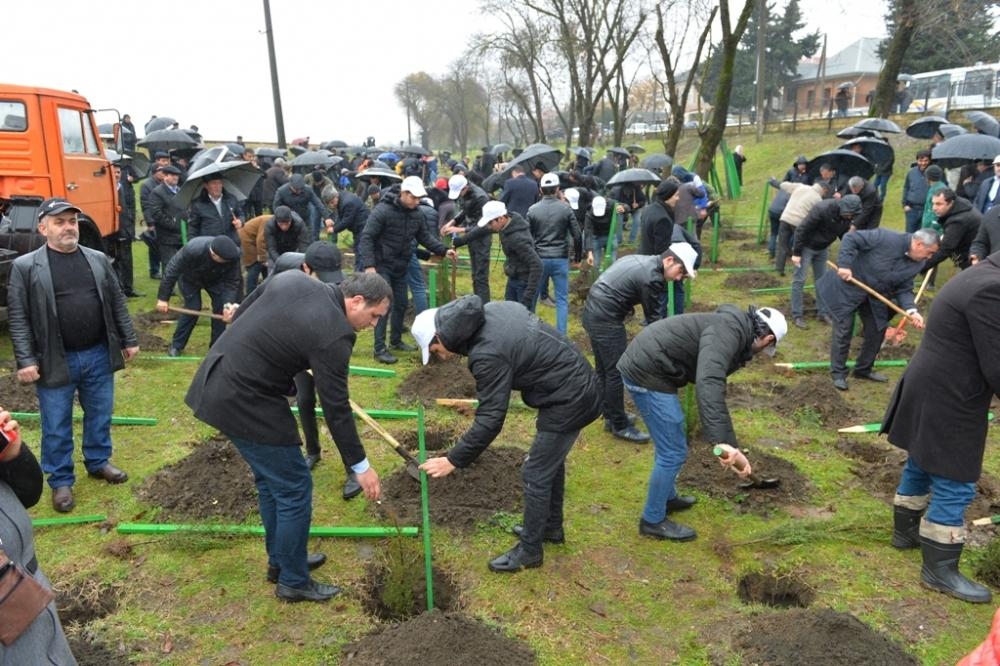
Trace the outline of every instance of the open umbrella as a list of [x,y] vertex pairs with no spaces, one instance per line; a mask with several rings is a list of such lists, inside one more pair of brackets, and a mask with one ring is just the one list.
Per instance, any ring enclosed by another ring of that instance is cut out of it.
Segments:
[[943,117],[934,115],[919,118],[910,124],[906,129],[906,134],[912,138],[925,139],[931,139],[937,132],[939,125],[948,123],[947,119]]
[[246,149],[244,145],[238,143],[230,142],[223,145],[234,155],[238,157],[242,157],[243,153]]
[[341,140],[332,140],[327,143],[326,147],[333,149],[334,148],[347,148],[348,144]]
[[608,149],[607,152],[615,154],[626,158],[630,156],[629,151],[624,148],[616,146]]
[[648,169],[662,169],[672,167],[674,161],[672,156],[662,153],[652,153],[644,158],[641,163],[642,166]]
[[189,167],[189,173],[193,173],[213,163],[220,162],[226,162],[238,159],[238,156],[233,154],[225,144],[207,149],[201,151],[193,157]]
[[943,139],[946,139],[968,133],[964,127],[950,123],[943,123],[938,126],[937,133],[940,134]]
[[526,171],[531,171],[536,165],[540,165],[544,171],[549,172],[558,169],[563,153],[557,149],[547,144],[530,144],[523,151],[510,161],[502,171],[492,174],[484,180],[483,187],[487,192],[492,192],[499,188],[510,178],[511,170],[516,166],[521,166]]
[[223,186],[225,190],[233,195],[240,201],[246,199],[256,183],[264,175],[251,164],[240,160],[227,162],[223,161],[213,162],[195,171],[190,172],[187,179],[176,195],[176,202],[183,207],[187,207],[190,203],[203,189],[204,177],[215,174],[221,174],[223,178]]
[[399,152],[406,154],[422,156],[426,156],[432,154],[428,150],[419,145],[411,144],[410,145],[406,145],[400,148]]
[[379,154],[377,157],[378,160],[388,163],[390,162],[394,163],[399,161],[399,157],[396,153],[387,151]]
[[266,147],[260,147],[255,150],[255,154],[259,157],[275,158],[279,157],[283,158],[286,157],[286,151],[282,149]]
[[488,152],[493,155],[497,155],[508,152],[512,149],[511,145],[507,143],[499,143],[492,146]]
[[627,183],[646,184],[658,184],[661,180],[660,176],[645,168],[628,168],[617,173],[608,180],[606,184],[608,186]]
[[869,129],[887,133],[901,133],[904,131],[894,122],[884,118],[876,118],[867,118],[854,124],[857,127],[863,129]]
[[1000,137],[1000,121],[988,114],[982,111],[967,111],[964,115],[973,125],[973,127],[981,133],[989,136]]
[[144,138],[137,142],[138,146],[145,147],[151,154],[159,151],[168,152],[172,150],[197,148],[200,144],[183,130],[162,129],[148,133]]
[[159,116],[148,121],[143,129],[146,134],[156,131],[169,128],[177,122],[173,117]]
[[370,168],[356,174],[356,178],[367,181],[372,177],[378,177],[391,180],[402,181],[404,178],[392,170],[387,168],[373,167],[375,168]]
[[636,144],[631,144],[625,147],[632,154],[641,154],[646,152],[646,150],[643,146]]
[[840,177],[847,178],[854,176],[859,176],[867,180],[873,175],[875,167],[873,163],[861,155],[850,150],[838,149],[818,155],[808,162],[807,171],[815,180],[820,178],[820,166],[826,164],[830,165]]
[[135,174],[138,174],[137,178],[145,178],[149,172],[150,166],[150,160],[146,155],[140,152],[128,152],[127,150],[126,155],[132,158],[132,168]]
[[290,152],[294,155],[300,155],[305,153],[310,150],[306,147],[301,145],[295,144],[291,144],[288,148]]
[[574,147],[570,148],[570,152],[578,156],[583,157],[589,160],[593,154],[593,149],[588,147]]
[[932,160],[940,166],[947,168],[957,168],[976,160],[993,160],[996,155],[1000,155],[1000,138],[993,137],[983,134],[968,133],[948,138],[932,148]]
[[875,164],[887,164],[894,160],[894,150],[887,142],[876,139],[867,137],[859,137],[840,145],[840,149],[852,150],[851,146],[861,146],[861,154],[870,161]]
[[854,86],[855,85],[851,82],[846,82],[838,85],[837,88],[839,90],[844,89],[848,89]]
[[836,136],[840,138],[844,138],[871,137],[879,139],[883,138],[882,133],[876,130],[862,128],[852,125],[837,132]]
[[[98,132],[102,137],[106,136],[108,137],[113,136],[114,130],[114,125],[111,123],[103,123],[98,125]],[[122,136],[126,134],[132,135],[132,131],[123,125],[120,125]]]
[[909,83],[909,82],[913,82],[916,80],[914,76],[905,73],[897,74],[896,80]]
[[343,160],[338,156],[331,156],[328,152],[314,151],[310,151],[295,157],[290,163],[293,168],[300,167],[318,167],[325,168],[333,166]]

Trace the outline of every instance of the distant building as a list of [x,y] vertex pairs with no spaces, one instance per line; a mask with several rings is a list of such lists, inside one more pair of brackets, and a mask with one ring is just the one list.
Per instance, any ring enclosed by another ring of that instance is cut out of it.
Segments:
[[795,103],[800,115],[825,114],[830,108],[830,103],[839,86],[846,83],[852,84],[848,91],[850,98],[849,108],[867,107],[866,96],[876,88],[883,62],[876,53],[881,38],[863,37],[836,54],[828,55],[824,67],[819,56],[802,61],[798,68],[798,77],[787,87],[785,113],[791,113]]

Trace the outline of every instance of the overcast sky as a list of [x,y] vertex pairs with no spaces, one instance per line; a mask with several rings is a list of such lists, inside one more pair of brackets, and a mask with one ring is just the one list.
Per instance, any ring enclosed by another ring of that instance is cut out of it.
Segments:
[[[131,115],[139,131],[152,114],[173,116],[185,127],[196,123],[207,140],[228,141],[241,134],[247,141],[275,141],[276,137],[262,0],[172,0],[168,2],[131,2],[120,0],[36,0],[3,3],[4,31],[0,81],[78,91],[96,108],[112,107]],[[335,138],[355,144],[372,134],[381,145],[407,139],[406,117],[393,94],[394,85],[409,73],[423,70],[439,76],[464,49],[469,33],[488,27],[474,0],[436,5],[397,0],[332,2],[328,0],[270,0],[287,140],[308,135],[314,143]],[[885,0],[799,0],[809,27],[827,31],[830,55],[863,36],[883,37]]]

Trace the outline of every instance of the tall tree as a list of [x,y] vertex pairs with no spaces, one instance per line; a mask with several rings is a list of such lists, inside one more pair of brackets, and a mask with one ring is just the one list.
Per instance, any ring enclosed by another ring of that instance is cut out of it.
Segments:
[[[916,25],[911,41],[900,63],[901,71],[915,73],[973,65],[977,62],[995,62],[1000,48],[1000,34],[997,29],[997,9],[1000,5],[996,0],[922,0],[919,5],[919,13],[914,19]],[[889,0],[886,14],[887,38],[880,44],[878,55],[887,60],[892,42],[900,23],[902,0]]]
[[895,28],[891,36],[870,111],[870,115],[884,118],[889,115],[895,98],[896,82],[905,54],[910,47],[920,21],[921,2],[918,6],[917,0],[894,0],[895,12],[893,16]]
[[425,147],[429,146],[431,137],[437,117],[437,101],[441,95],[440,85],[433,77],[425,72],[417,72],[408,75],[394,87],[394,93],[401,106],[408,111],[408,116],[420,129],[420,135]]
[[457,147],[461,154],[467,154],[470,142],[475,138],[485,138],[481,135],[474,134],[473,128],[480,124],[479,120],[486,113],[487,103],[486,91],[467,68],[468,61],[460,58],[452,64],[448,72],[439,83],[441,95],[438,99],[438,108],[448,120],[453,146]]

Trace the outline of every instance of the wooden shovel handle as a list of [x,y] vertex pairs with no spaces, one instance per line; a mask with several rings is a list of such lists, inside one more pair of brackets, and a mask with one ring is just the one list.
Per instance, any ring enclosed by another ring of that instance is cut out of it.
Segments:
[[[910,318],[909,314],[890,300],[864,283],[852,277],[847,281],[856,286],[875,298],[897,313],[902,315],[903,317]],[[839,266],[833,262],[828,260],[826,264],[834,270],[839,270]]]
[[394,436],[383,427],[352,399],[348,399],[353,412],[359,416],[362,420],[394,447],[397,452],[406,460],[415,464],[419,464],[417,460],[396,440]]
[[224,320],[223,315],[214,313],[174,306],[168,306],[168,310],[182,314],[192,315],[193,316],[204,316],[220,320]]

